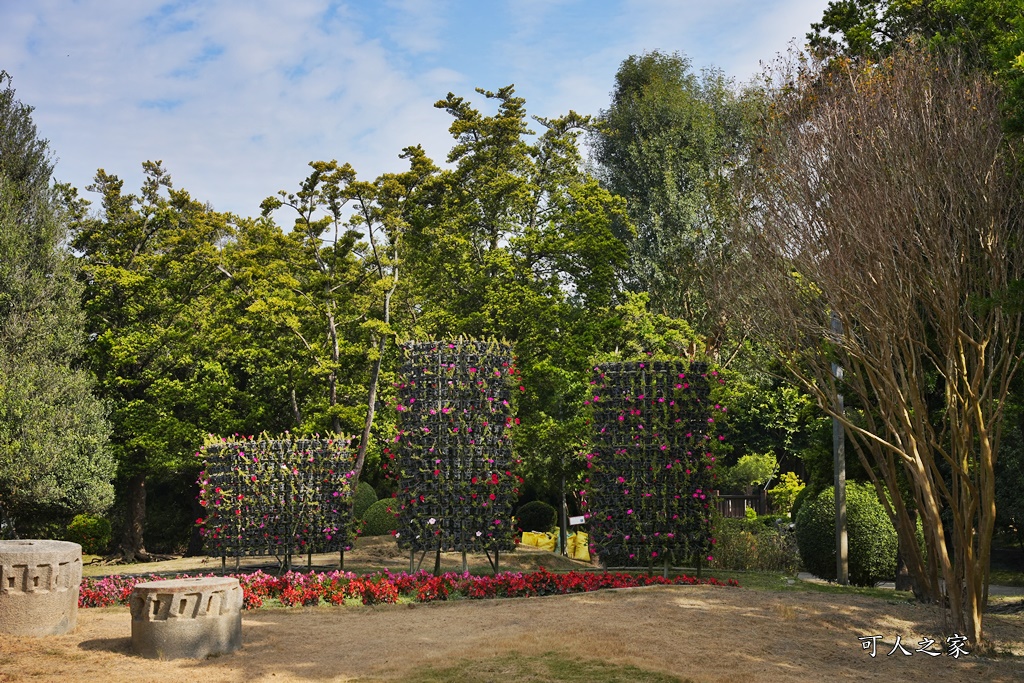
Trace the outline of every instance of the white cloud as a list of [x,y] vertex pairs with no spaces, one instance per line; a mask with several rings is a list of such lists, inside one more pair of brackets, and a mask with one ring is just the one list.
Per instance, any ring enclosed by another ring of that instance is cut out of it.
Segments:
[[591,114],[606,106],[616,70],[626,56],[653,49],[685,51],[698,67],[713,63],[743,80],[820,16],[828,0],[724,0],[718,3],[664,0],[521,0],[504,4],[451,0],[388,0],[383,3],[328,0],[289,0],[142,2],[135,0],[38,0],[33,3],[0,2],[0,67],[11,72],[20,99],[36,107],[35,122],[60,158],[55,175],[83,188],[99,166],[124,178],[128,192],[139,188],[141,161],[161,158],[179,186],[218,208],[253,215],[262,197],[299,185],[311,160],[332,158],[353,163],[363,178],[402,168],[397,156],[403,146],[420,143],[436,161],[443,161],[450,146],[448,115],[431,105],[450,91],[476,99],[472,87],[496,88],[514,82],[530,113],[554,117],[571,109]]
[[389,11],[390,20],[385,23],[384,29],[397,47],[413,55],[419,55],[440,52],[445,46],[444,32],[447,21],[447,17],[451,11],[450,3],[443,0],[387,0],[383,3]]

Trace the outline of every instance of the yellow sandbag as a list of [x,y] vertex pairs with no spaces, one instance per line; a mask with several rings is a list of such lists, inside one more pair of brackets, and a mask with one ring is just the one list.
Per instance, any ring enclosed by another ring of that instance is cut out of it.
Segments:
[[589,551],[589,541],[588,534],[584,532],[578,531],[567,538],[567,553],[571,559],[589,562],[591,559]]
[[539,547],[541,543],[546,541],[547,535],[539,532],[523,532],[521,543],[523,545]]
[[537,545],[540,549],[553,552],[555,550],[557,538],[554,534],[540,534],[541,538]]
[[523,532],[521,541],[521,545],[527,545],[537,547],[543,550],[551,551],[555,550],[557,538],[555,534],[539,532]]

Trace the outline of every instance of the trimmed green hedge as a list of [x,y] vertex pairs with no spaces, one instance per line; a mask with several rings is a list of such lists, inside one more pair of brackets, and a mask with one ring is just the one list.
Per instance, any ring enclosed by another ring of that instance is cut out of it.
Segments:
[[362,536],[377,536],[388,535],[397,530],[398,526],[398,520],[397,513],[399,504],[394,498],[382,498],[371,504],[367,509],[363,517]]
[[[859,586],[872,586],[881,581],[893,580],[896,572],[897,534],[872,485],[849,481],[846,486],[849,578],[851,584]],[[823,579],[836,580],[835,517],[834,488],[830,487],[813,498],[806,499],[798,510],[796,521],[796,539],[802,561],[806,570]]]
[[369,484],[361,481],[358,485],[353,498],[353,502],[352,519],[361,520],[369,507],[379,499],[373,487]]
[[556,524],[557,512],[555,508],[546,502],[537,500],[525,504],[519,508],[516,514],[518,528],[524,531],[547,532]]
[[64,540],[80,544],[83,553],[92,555],[104,552],[110,543],[112,535],[112,527],[110,521],[102,517],[98,517],[87,514],[80,514],[75,516],[68,526],[64,535]]

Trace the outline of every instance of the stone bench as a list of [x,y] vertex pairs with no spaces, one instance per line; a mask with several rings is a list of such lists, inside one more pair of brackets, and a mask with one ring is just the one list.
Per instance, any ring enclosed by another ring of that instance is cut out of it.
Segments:
[[0,540],[0,633],[22,636],[43,636],[64,634],[75,628],[82,571],[81,546],[75,543],[49,540]]
[[140,583],[134,587],[130,599],[130,608],[132,619],[132,649],[140,656],[159,659],[198,658],[232,652],[241,647],[241,612],[243,604],[243,595],[238,579],[226,577],[202,577]]

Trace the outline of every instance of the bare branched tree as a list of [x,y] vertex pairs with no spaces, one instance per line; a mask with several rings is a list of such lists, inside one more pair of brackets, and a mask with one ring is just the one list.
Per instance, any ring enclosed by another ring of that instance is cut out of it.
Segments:
[[[917,597],[948,606],[948,627],[981,645],[995,509],[994,472],[999,446],[1004,400],[1020,361],[1021,311],[1007,302],[1009,291],[1022,274],[1021,226],[1024,215],[1024,187],[999,118],[1000,92],[986,75],[968,71],[956,55],[939,56],[910,48],[881,63],[833,62],[825,66],[802,62],[774,87],[773,102],[756,163],[743,189],[745,210],[736,235],[750,258],[751,307],[761,334],[776,343],[789,368],[845,430],[895,524]],[[844,415],[837,408],[837,393],[853,396],[859,408]],[[923,523],[926,550],[922,552],[914,538],[917,514]],[[841,387],[831,372],[832,361],[846,368]],[[832,332],[831,317],[841,320],[842,332]]]

